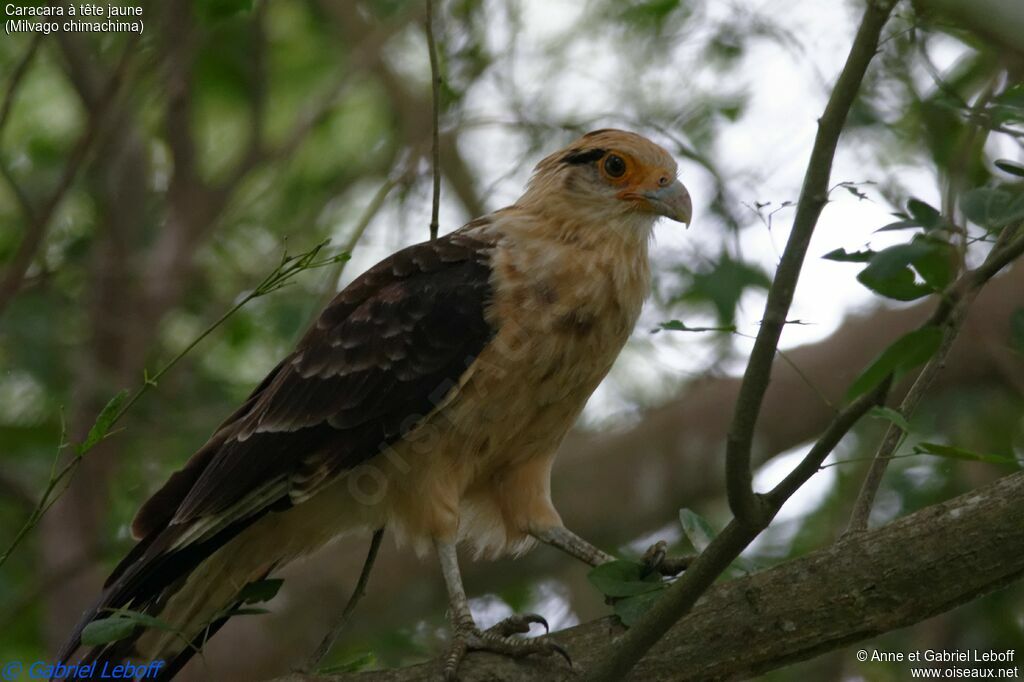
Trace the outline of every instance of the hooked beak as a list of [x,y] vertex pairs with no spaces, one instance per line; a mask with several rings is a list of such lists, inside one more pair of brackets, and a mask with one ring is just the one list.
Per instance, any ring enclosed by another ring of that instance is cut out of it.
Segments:
[[685,224],[689,226],[692,216],[692,203],[689,193],[679,180],[675,180],[672,184],[653,190],[644,192],[640,195],[654,213]]

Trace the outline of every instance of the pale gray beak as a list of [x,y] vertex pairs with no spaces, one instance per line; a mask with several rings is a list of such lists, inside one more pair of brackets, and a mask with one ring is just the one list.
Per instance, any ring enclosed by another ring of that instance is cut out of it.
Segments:
[[680,181],[676,180],[671,184],[653,191],[646,192],[642,195],[650,205],[654,212],[669,219],[689,225],[692,218],[692,203],[689,193]]

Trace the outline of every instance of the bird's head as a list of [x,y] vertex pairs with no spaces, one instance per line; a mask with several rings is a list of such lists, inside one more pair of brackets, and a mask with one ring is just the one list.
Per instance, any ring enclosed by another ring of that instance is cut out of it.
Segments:
[[635,133],[612,129],[603,129],[587,133],[564,149],[545,158],[537,165],[526,193],[520,203],[541,205],[604,219],[619,215],[628,223],[650,228],[656,218],[663,216],[675,221],[689,224],[692,216],[692,205],[688,191],[677,178],[677,165],[671,155],[658,145]]

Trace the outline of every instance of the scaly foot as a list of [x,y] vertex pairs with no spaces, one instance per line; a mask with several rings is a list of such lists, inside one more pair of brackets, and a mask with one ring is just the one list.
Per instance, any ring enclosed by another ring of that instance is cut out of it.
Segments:
[[444,675],[447,682],[455,682],[458,678],[458,669],[463,659],[469,651],[488,651],[516,658],[532,655],[549,656],[556,653],[560,655],[572,666],[571,660],[566,650],[555,642],[537,639],[526,639],[513,636],[529,632],[531,624],[540,624],[548,631],[548,624],[543,617],[533,614],[512,615],[485,631],[481,631],[471,619],[460,621],[455,627],[452,643],[445,658]]

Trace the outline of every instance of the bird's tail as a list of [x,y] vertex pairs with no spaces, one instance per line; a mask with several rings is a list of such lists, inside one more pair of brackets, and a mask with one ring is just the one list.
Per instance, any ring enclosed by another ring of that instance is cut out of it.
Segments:
[[169,680],[196,654],[200,652],[207,641],[247,600],[247,586],[264,579],[277,564],[276,560],[268,563],[267,552],[253,552],[243,535],[234,542],[202,544],[177,551],[167,549],[171,541],[158,535],[141,541],[111,574],[99,599],[83,616],[58,655],[61,664],[67,663],[78,650],[86,649],[77,661],[78,679],[109,679],[111,667],[127,663],[149,666],[146,680]]

